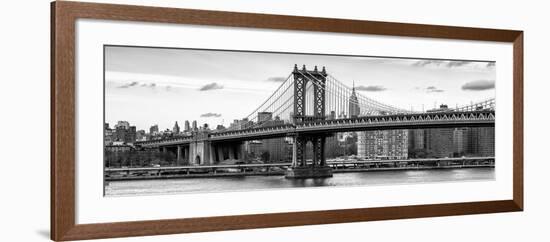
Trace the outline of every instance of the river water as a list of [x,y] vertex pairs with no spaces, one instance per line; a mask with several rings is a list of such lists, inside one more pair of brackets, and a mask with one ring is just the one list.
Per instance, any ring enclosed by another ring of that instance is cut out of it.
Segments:
[[494,168],[463,168],[461,169],[443,169],[396,171],[356,172],[352,173],[335,173],[332,178],[309,179],[287,179],[282,176],[255,176],[233,177],[199,178],[191,178],[155,180],[113,181],[106,184],[105,188],[105,196],[125,196],[191,193],[217,192],[277,189],[282,189],[306,187],[333,186],[361,186],[406,184],[425,183],[446,182],[492,180],[495,179]]

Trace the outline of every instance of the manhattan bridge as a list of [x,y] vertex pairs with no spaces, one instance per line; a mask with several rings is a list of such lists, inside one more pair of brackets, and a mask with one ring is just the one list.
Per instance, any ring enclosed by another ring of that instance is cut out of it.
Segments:
[[[173,150],[176,154],[177,161],[185,161],[193,165],[214,165],[224,160],[224,150],[233,159],[245,160],[244,142],[249,141],[284,137],[292,139],[292,164],[286,176],[291,178],[324,177],[332,175],[331,168],[326,164],[325,147],[326,138],[340,132],[380,130],[473,127],[494,127],[495,117],[495,98],[476,103],[450,109],[433,110],[426,112],[414,112],[377,101],[360,94],[330,74],[324,66],[320,71],[317,66],[308,70],[305,65],[300,68],[296,65],[283,83],[262,103],[246,117],[243,117],[244,124],[222,131],[205,130],[188,135],[158,140],[145,141],[135,143],[145,148],[157,148],[163,151]],[[266,125],[261,116],[262,113],[269,113],[281,121],[279,125]],[[312,159],[309,163],[305,157],[310,151]]]

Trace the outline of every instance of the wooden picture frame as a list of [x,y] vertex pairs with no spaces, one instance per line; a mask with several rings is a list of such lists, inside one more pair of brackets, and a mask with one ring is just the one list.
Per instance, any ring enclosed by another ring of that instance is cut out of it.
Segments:
[[[459,215],[519,211],[523,210],[523,31],[458,27],[382,22],[323,18],[213,11],[153,7],[71,2],[60,1],[51,3],[51,239],[57,241],[168,234],[290,226],[381,220]],[[509,200],[387,207],[280,213],[142,221],[134,221],[96,224],[75,224],[75,47],[75,21],[82,18],[91,19],[134,21],[181,24],[186,24],[310,31],[416,37],[505,42],[513,44],[513,199]]]

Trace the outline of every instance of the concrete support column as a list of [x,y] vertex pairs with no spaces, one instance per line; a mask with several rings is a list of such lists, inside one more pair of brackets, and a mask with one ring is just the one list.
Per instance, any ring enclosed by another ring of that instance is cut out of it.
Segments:
[[313,149],[312,166],[315,167],[317,165],[318,161],[318,153],[319,149],[318,145],[317,138],[314,138],[312,144]]
[[177,164],[180,165],[181,165],[182,157],[182,147],[178,145],[177,148],[176,157],[177,157],[176,161],[177,159]]
[[323,137],[319,139],[321,139],[320,147],[320,154],[321,158],[320,162],[320,166],[325,166],[327,165],[326,161],[325,150],[326,137]]
[[300,146],[302,147],[302,151],[300,155],[301,155],[301,166],[307,166],[307,158],[306,154],[307,150],[307,139],[306,141],[305,139],[301,141]]
[[246,162],[246,156],[245,143],[243,142],[238,145],[238,159],[241,161]]
[[215,164],[215,154],[214,145],[210,143],[208,143],[206,152],[208,152],[208,155],[205,157],[208,157],[208,163],[211,165]]
[[223,150],[221,145],[218,145],[217,150],[218,161],[220,162],[224,161]]
[[229,150],[229,158],[230,160],[234,160],[235,158],[234,153],[235,155],[235,150],[233,145],[230,145],[228,146]]
[[188,160],[188,148],[187,146],[183,146],[182,149],[182,160]]
[[195,156],[195,145],[196,147],[195,143],[190,143],[189,148],[189,152],[188,156],[189,160],[188,160],[190,165],[196,165],[194,160]]
[[297,139],[298,138],[294,137],[291,139],[293,140],[292,151],[292,167],[296,167],[298,166],[297,157]]

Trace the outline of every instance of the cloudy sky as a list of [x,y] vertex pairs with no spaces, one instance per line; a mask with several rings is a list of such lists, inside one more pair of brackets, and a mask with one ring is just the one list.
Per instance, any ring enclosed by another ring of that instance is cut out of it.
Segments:
[[446,104],[452,107],[464,105],[495,96],[496,63],[492,62],[476,61],[461,61],[368,57],[340,56],[203,50],[127,47],[107,46],[105,50],[105,121],[113,125],[119,120],[126,120],[139,129],[147,129],[154,124],[158,124],[160,129],[171,128],[176,120],[182,128],[184,120],[196,120],[214,127],[218,124],[228,125],[234,119],[245,117],[265,100],[290,74],[295,63],[301,66],[305,64],[309,69],[316,65],[326,67],[328,73],[350,87],[354,81],[357,90],[363,95],[397,107],[419,111],[432,108],[436,105]]

